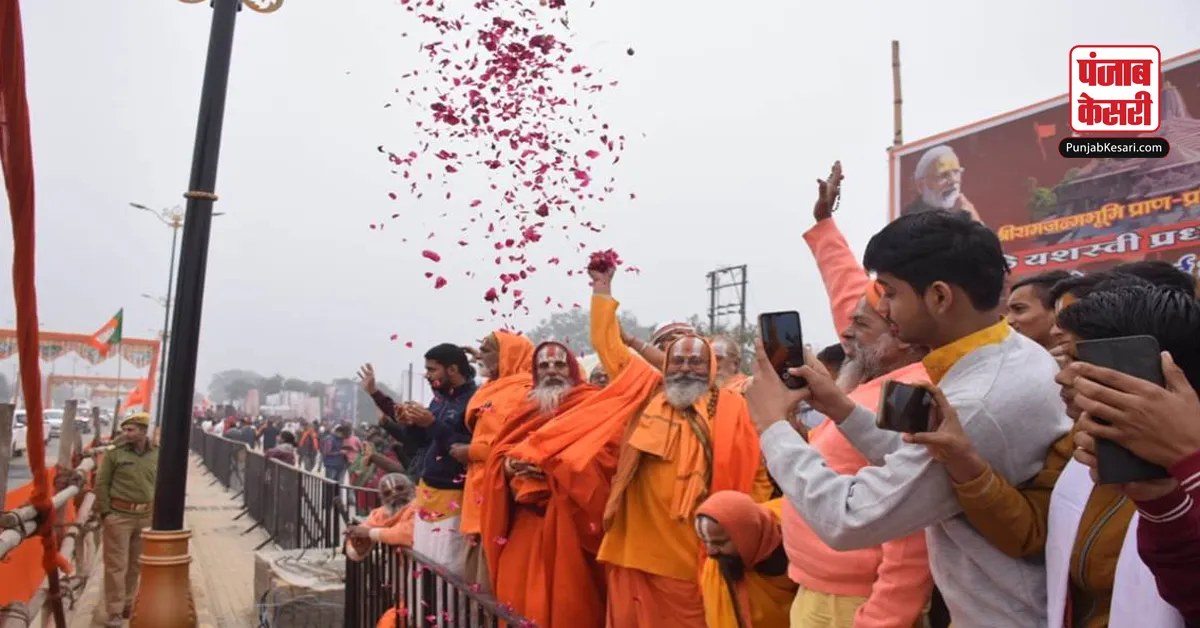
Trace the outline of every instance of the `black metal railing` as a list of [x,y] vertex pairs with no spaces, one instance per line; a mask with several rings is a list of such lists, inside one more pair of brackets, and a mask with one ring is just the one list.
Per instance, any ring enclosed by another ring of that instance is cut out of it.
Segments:
[[[345,485],[297,467],[271,459],[241,443],[193,427],[191,449],[200,456],[206,469],[225,487],[241,493],[244,511],[236,517],[248,516],[254,523],[245,533],[261,528],[269,538],[258,547],[273,543],[282,549],[338,548],[343,542],[344,516],[378,506],[378,490]],[[387,610],[397,608],[401,620],[397,628],[452,627],[488,628],[497,626],[524,627],[533,625],[437,564],[409,549],[375,543],[363,562],[347,561],[345,592],[345,628],[373,627]]]
[[376,626],[381,617],[390,610],[394,610],[398,628],[436,627],[491,628],[502,626],[513,628],[533,627],[532,623],[515,614],[509,606],[502,605],[458,576],[449,572],[411,549],[375,544],[362,561],[347,560],[345,596],[345,628],[368,628]]

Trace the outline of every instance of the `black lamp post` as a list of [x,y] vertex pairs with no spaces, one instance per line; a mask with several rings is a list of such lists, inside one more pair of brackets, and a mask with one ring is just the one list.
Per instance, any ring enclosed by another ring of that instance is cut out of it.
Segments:
[[[190,534],[183,526],[188,460],[188,445],[209,241],[223,120],[237,11],[244,5],[255,11],[267,13],[280,9],[284,0],[212,0],[213,13],[188,192],[178,270],[176,301],[173,307],[168,360],[163,395],[159,460],[153,510],[152,529],[144,534],[143,571],[131,622],[133,628],[168,628],[197,625],[188,574],[188,541]],[[180,0],[191,5],[205,0]]]

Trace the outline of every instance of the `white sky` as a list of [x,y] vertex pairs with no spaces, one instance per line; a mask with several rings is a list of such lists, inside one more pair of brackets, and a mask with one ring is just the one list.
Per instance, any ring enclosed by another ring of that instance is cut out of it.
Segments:
[[[644,272],[620,276],[615,292],[646,323],[705,312],[705,272],[720,265],[749,264],[749,312],[798,308],[804,318],[806,340],[820,347],[835,340],[824,290],[800,234],[810,226],[815,179],[840,157],[847,173],[839,222],[858,253],[887,217],[887,149],[892,133],[890,39],[902,40],[905,138],[911,141],[1066,92],[1066,54],[1075,43],[1157,43],[1165,59],[1200,47],[1200,5],[1193,0],[1145,0],[1135,10],[1120,0],[977,2],[856,2],[623,0],[568,0],[580,60],[622,83],[598,101],[599,114],[632,139],[615,171],[619,191],[612,202],[590,206],[588,217],[609,226],[603,236],[586,239],[589,250],[611,246]],[[424,236],[444,225],[457,230],[482,180],[457,179],[454,203],[412,202],[375,148],[380,143],[399,149],[415,141],[411,113],[392,94],[401,73],[427,67],[414,38],[399,35],[420,30],[395,0],[289,0],[275,15],[239,14],[216,205],[209,260],[198,390],[206,390],[210,373],[234,366],[314,380],[351,375],[358,364],[369,359],[388,383],[436,341],[467,342],[488,331],[481,295],[489,283],[464,279],[467,258],[443,261],[450,286],[436,293],[422,276]],[[44,329],[90,333],[123,306],[127,337],[152,337],[161,326],[162,308],[138,295],[165,293],[170,230],[127,204],[180,205],[187,184],[211,11],[205,5],[127,0],[49,2],[23,1],[37,180],[39,304]],[[587,282],[547,272],[528,289],[586,304]],[[14,318],[10,275],[0,272],[0,325]],[[400,208],[417,217],[379,232],[366,227]],[[571,253],[550,243],[536,257]],[[11,240],[2,237],[0,259],[12,259]],[[538,303],[526,327],[550,312]],[[436,249],[450,251],[456,238],[449,233]],[[91,372],[115,375],[113,362]]]

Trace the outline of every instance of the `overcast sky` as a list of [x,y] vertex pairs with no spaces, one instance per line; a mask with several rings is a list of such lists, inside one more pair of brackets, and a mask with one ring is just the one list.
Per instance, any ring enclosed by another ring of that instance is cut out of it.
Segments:
[[[749,264],[749,311],[799,309],[808,341],[820,347],[836,340],[825,294],[801,233],[810,226],[815,181],[839,157],[847,170],[839,222],[858,253],[887,216],[887,147],[892,139],[891,39],[902,45],[905,138],[911,141],[1064,93],[1067,51],[1077,43],[1154,43],[1166,58],[1200,47],[1200,5],[1193,0],[1145,0],[1135,14],[1124,1],[1023,0],[1004,3],[862,2],[623,0],[568,0],[579,60],[621,83],[596,101],[598,115],[631,138],[615,174],[619,191],[609,203],[587,206],[587,217],[608,226],[587,248],[613,247],[644,272],[619,276],[615,291],[625,307],[647,323],[705,312],[705,272],[721,265]],[[454,202],[386,198],[402,186],[375,149],[380,143],[399,149],[418,140],[402,101],[385,110],[403,73],[427,67],[410,32],[421,30],[395,0],[289,0],[279,13],[239,14],[217,191],[220,195],[210,248],[197,389],[204,390],[213,371],[237,367],[310,379],[350,376],[360,362],[371,360],[388,383],[434,342],[468,342],[489,331],[482,294],[489,284],[462,275],[476,261],[464,253],[443,262],[450,285],[437,292],[430,287],[420,255],[426,233],[466,220],[465,200],[484,186],[482,179],[457,179]],[[140,294],[165,294],[171,231],[127,203],[164,207],[181,203],[188,177],[211,10],[165,0],[23,2],[37,185],[39,306],[44,329],[90,333],[123,306],[126,337],[153,337],[162,326],[162,308]],[[530,283],[529,291],[587,304],[587,282],[547,271]],[[0,272],[0,324],[14,318],[10,275]],[[572,255],[570,246],[547,241],[537,256]],[[377,232],[367,226],[403,208],[410,213]],[[513,321],[527,327],[551,312],[539,300],[530,318]],[[2,237],[0,257],[11,260],[11,240]],[[116,374],[113,362],[91,372]],[[73,368],[66,357],[56,367],[60,373]]]

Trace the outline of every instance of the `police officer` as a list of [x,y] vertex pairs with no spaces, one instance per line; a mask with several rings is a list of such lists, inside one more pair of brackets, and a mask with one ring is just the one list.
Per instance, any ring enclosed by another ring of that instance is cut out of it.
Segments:
[[103,456],[96,484],[98,507],[103,523],[104,597],[107,626],[123,626],[123,619],[129,619],[140,572],[139,558],[142,551],[142,529],[149,526],[159,451],[148,436],[150,415],[143,412],[129,415],[120,424],[122,432],[114,448]]

